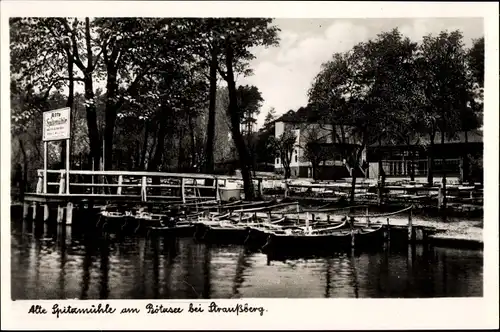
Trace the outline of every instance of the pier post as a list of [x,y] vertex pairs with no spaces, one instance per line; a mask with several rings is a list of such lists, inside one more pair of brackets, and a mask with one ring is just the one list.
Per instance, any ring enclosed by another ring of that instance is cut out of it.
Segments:
[[44,213],[43,217],[43,221],[45,222],[49,220],[49,216],[50,212],[48,204],[44,204],[43,207]]
[[66,211],[66,225],[70,225],[72,224],[73,208],[73,204],[72,202],[68,202],[67,204]]
[[301,223],[300,222],[300,207],[298,203],[296,204],[297,220],[297,224]]
[[58,224],[62,224],[64,221],[64,209],[63,205],[59,204],[58,203],[57,212],[57,222]]
[[412,224],[412,208],[414,207],[411,207],[409,211],[408,220],[408,238],[409,242],[413,242],[414,238],[414,234]]
[[118,185],[117,194],[120,195],[122,194],[122,188],[123,180],[123,176],[121,175],[119,175],[118,180]]
[[185,190],[185,178],[181,178],[181,199],[183,203],[186,203]]
[[382,194],[383,190],[382,186],[382,182],[379,176],[379,179],[377,183],[377,204],[380,205],[381,205],[382,201]]
[[369,226],[370,224],[369,213],[369,209],[370,208],[366,207],[366,221]]
[[387,241],[390,241],[390,230],[391,232],[390,226],[390,222],[388,217],[387,219]]
[[32,220],[35,221],[36,221],[37,212],[38,204],[39,203],[33,202],[32,207]]
[[29,212],[29,204],[25,202],[23,204],[23,220],[26,220],[28,216]]
[[355,246],[355,234],[353,224],[351,219],[350,225],[351,239],[351,247],[354,248]]

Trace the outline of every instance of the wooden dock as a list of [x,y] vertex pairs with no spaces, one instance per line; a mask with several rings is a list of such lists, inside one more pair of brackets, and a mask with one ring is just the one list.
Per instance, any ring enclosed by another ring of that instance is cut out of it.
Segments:
[[[239,200],[242,190],[235,181],[235,177],[188,173],[138,172],[118,171],[99,171],[69,170],[69,178],[64,170],[39,170],[36,192],[24,194],[23,218],[28,215],[30,207],[34,218],[38,209],[43,208],[44,221],[49,218],[51,207],[57,206],[57,219],[59,223],[71,224],[72,212],[75,205],[85,206],[91,208],[96,205],[113,204],[111,203],[148,205],[155,204],[171,204],[175,202],[181,204],[191,202]],[[255,179],[256,188],[260,193],[262,179]]]

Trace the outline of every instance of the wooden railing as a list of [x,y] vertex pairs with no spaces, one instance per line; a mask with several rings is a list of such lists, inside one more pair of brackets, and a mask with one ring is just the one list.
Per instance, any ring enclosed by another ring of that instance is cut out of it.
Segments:
[[[225,176],[189,173],[138,172],[120,171],[104,171],[70,170],[68,178],[65,170],[47,170],[45,174],[44,170],[38,170],[37,194],[48,194],[69,195],[73,194],[104,195],[121,195],[140,196],[141,200],[146,202],[148,198],[157,198],[174,197],[179,198],[184,202],[191,199],[205,198],[220,200],[220,195],[222,190],[240,189],[236,182],[240,180],[233,177]],[[262,193],[262,179],[257,177],[254,181],[258,190]],[[211,180],[212,185],[205,185],[205,180]],[[235,183],[231,188],[227,187],[230,182]]]

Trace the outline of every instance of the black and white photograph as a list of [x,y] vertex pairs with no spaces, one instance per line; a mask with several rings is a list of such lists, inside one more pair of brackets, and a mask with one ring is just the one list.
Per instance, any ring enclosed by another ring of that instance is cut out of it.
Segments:
[[[168,300],[303,299],[416,299],[484,298],[485,294],[485,223],[497,223],[485,210],[487,177],[485,158],[486,130],[495,141],[498,157],[498,127],[487,129],[488,112],[498,112],[498,105],[485,104],[485,43],[485,17],[435,16],[368,17],[286,17],[268,16],[264,9],[261,16],[178,16],[159,11],[154,15],[92,15],[46,16],[1,16],[8,21],[8,33],[2,31],[2,50],[8,48],[8,83],[2,78],[3,115],[10,123],[10,135],[2,134],[2,158],[3,166],[2,199],[11,210],[1,239],[10,249],[9,267],[2,262],[2,275],[10,274],[8,301],[44,300],[64,306],[62,300],[147,300]],[[248,305],[239,309],[264,315],[264,307]],[[223,311],[221,304],[209,301],[211,311]]]

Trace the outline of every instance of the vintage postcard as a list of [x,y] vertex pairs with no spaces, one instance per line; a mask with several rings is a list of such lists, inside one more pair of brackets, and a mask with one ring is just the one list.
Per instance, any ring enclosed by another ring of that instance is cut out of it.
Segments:
[[2,128],[2,261],[2,329],[339,329],[498,328],[498,3],[261,2],[1,1]]

